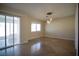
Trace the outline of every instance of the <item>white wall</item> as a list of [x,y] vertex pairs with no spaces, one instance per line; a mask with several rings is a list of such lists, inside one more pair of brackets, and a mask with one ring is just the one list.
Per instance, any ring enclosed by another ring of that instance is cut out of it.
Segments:
[[70,40],[74,40],[75,38],[75,17],[73,16],[67,16],[69,17],[65,17],[57,19],[56,19],[49,24],[46,23],[45,30],[46,37],[57,38]]
[[[41,21],[32,19],[32,18],[24,16],[22,16],[21,19],[21,31],[22,41],[25,42],[28,40],[35,39],[33,38],[38,38],[43,36],[43,26],[42,28],[43,23]],[[31,32],[31,23],[40,23],[41,25],[41,32]]]
[[[20,36],[21,42],[22,44],[28,42],[28,40],[36,38],[42,37],[44,33],[44,29],[43,31],[44,27],[42,27],[43,26],[43,22],[40,20],[35,19],[28,15],[18,10],[13,9],[8,7],[5,7],[1,6],[3,7],[0,6],[1,7],[0,10],[0,11],[4,11],[2,12],[7,13],[13,15],[20,16],[21,20],[20,21],[20,34],[21,32]],[[39,23],[41,24],[41,28],[41,32],[37,32],[36,34],[36,32],[32,33],[31,30],[31,24],[32,22]]]

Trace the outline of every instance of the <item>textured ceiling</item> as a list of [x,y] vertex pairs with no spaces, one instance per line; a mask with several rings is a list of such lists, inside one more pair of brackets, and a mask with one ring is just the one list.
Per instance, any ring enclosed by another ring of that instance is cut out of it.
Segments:
[[69,3],[65,4],[67,3],[62,3],[58,4],[60,3],[55,3],[43,4],[37,3],[39,4],[31,3],[33,4],[29,3],[31,4],[25,3],[27,4],[3,4],[6,6],[13,8],[17,10],[19,10],[27,14],[28,14],[33,17],[40,20],[45,20],[46,18],[46,13],[49,12],[53,12],[54,18],[58,18],[68,16],[74,15],[75,13],[75,8],[76,4],[70,4],[72,3],[68,4]]

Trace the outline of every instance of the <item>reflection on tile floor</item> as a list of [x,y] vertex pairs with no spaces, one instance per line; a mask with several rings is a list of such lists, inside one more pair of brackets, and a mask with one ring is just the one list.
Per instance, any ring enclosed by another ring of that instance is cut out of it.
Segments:
[[34,39],[29,41],[28,43],[20,45],[17,45],[13,47],[1,50],[0,51],[0,56],[71,56],[75,55],[75,53],[74,42],[70,40],[54,39],[56,38],[53,39],[49,38],[40,38],[38,39]]

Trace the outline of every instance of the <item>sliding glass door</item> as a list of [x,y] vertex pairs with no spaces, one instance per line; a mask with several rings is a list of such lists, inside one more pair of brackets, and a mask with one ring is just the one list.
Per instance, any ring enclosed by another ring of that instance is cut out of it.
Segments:
[[0,15],[0,48],[5,48],[5,16],[4,15]]
[[6,16],[6,45],[7,47],[12,46],[13,46],[13,40],[14,42],[13,37],[13,17],[9,16]]
[[12,46],[16,44],[20,44],[20,27],[19,26],[20,22],[20,18],[19,17],[9,16],[4,15],[0,15],[0,49],[3,48],[11,47]]
[[20,18],[18,17],[14,17],[14,37],[15,41],[14,39],[14,44],[20,44],[20,26],[19,28],[20,24]]

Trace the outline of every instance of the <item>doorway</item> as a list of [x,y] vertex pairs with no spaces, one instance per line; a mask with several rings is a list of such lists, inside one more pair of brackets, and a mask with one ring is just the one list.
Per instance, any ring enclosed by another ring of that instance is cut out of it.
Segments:
[[1,15],[0,16],[0,49],[8,48],[9,47],[13,46],[17,44],[20,44],[20,17],[13,16]]

